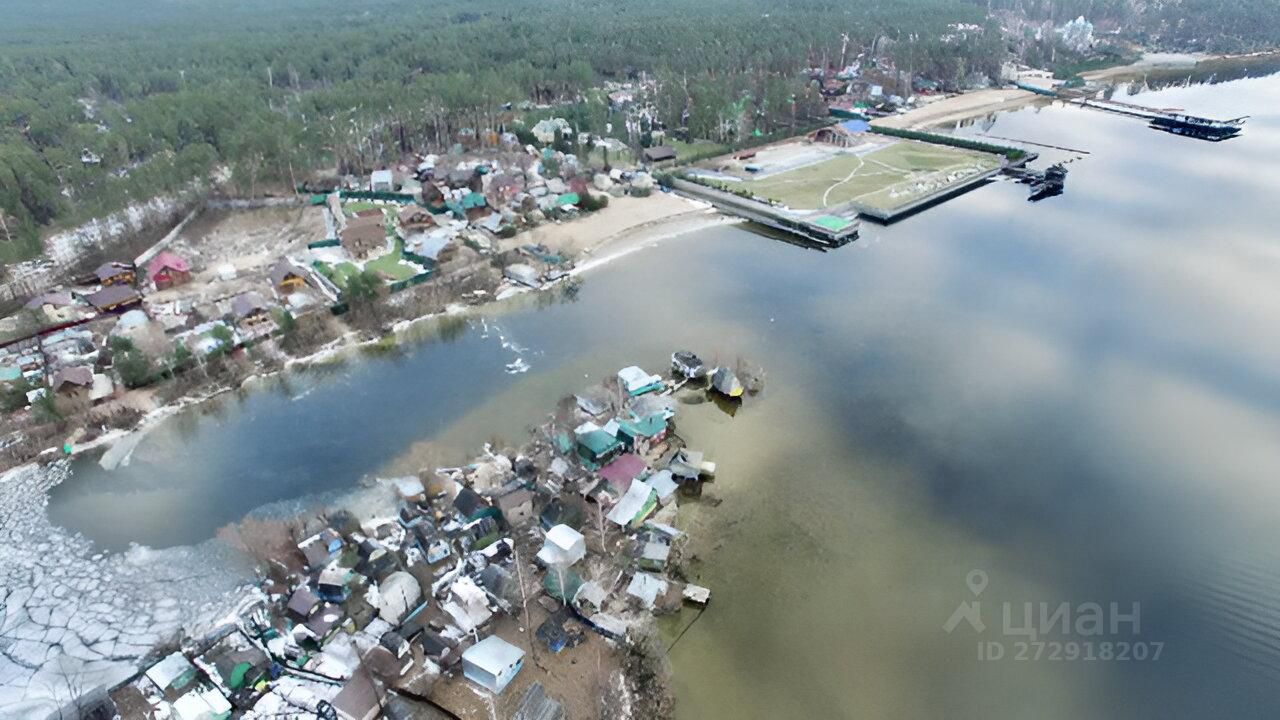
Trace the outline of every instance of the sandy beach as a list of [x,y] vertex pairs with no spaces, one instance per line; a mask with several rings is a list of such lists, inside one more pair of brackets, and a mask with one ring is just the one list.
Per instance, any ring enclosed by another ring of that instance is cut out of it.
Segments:
[[1010,88],[994,88],[965,93],[926,104],[899,115],[892,115],[874,120],[872,124],[882,127],[917,130],[955,123],[969,118],[1017,108],[1042,98],[1032,92]]

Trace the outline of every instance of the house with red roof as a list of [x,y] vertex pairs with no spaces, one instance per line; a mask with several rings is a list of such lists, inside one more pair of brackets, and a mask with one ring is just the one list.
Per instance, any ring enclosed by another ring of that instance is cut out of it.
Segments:
[[149,263],[147,269],[148,277],[158,290],[162,290],[186,283],[191,279],[190,266],[186,260],[172,252],[165,250],[156,255]]

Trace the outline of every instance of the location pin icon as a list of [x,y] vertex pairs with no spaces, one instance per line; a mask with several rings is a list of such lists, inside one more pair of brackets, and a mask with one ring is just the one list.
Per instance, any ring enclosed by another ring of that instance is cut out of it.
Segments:
[[976,569],[969,572],[966,578],[966,584],[975,597],[980,595],[984,591],[988,584],[988,575],[982,570]]

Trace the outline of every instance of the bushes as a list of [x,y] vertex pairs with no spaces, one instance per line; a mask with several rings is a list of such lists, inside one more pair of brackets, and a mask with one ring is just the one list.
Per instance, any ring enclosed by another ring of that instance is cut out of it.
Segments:
[[580,195],[578,206],[583,212],[595,212],[608,206],[609,200],[609,196],[604,194],[593,194],[589,192],[585,192]]

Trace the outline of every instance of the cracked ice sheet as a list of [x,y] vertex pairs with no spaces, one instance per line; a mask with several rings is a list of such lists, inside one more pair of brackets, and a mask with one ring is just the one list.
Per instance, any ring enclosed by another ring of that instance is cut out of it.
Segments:
[[74,696],[123,680],[135,672],[139,659],[153,647],[181,630],[194,635],[209,631],[252,592],[242,582],[251,575],[242,557],[217,541],[157,551],[137,546],[122,554],[98,554],[86,539],[51,524],[46,516],[47,490],[68,477],[66,462],[43,467],[25,466],[0,474],[0,717],[16,720],[43,719]]

